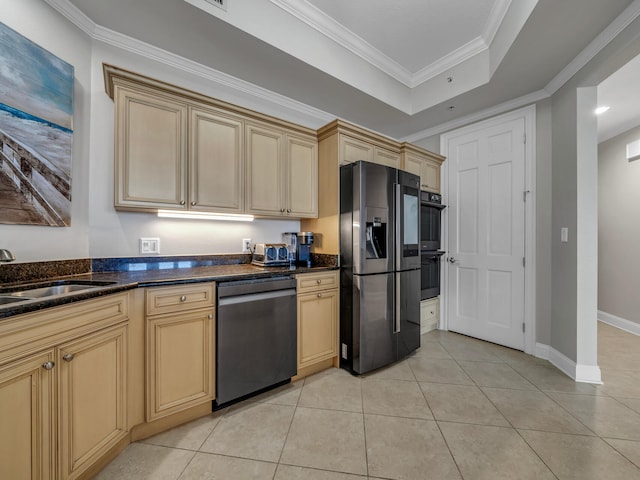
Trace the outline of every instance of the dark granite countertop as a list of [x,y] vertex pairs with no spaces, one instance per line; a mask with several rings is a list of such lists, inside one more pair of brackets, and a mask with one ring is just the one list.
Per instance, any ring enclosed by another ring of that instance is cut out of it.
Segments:
[[99,297],[140,287],[149,287],[214,281],[218,282],[225,281],[275,277],[287,275],[337,270],[338,266],[316,266],[308,268],[300,267],[292,270],[288,267],[262,267],[253,265],[249,263],[241,263],[190,267],[186,268],[152,269],[133,271],[103,271],[49,278],[43,280],[3,284],[0,288],[0,295],[7,292],[33,284],[42,285],[53,284],[57,281],[98,282],[110,282],[110,284],[101,286],[95,289],[71,293],[59,296],[0,305],[0,319],[87,299]]

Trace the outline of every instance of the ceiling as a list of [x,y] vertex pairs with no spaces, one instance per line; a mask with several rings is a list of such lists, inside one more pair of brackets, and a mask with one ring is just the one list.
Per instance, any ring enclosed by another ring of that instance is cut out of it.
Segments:
[[630,129],[640,125],[640,95],[638,91],[640,84],[640,56],[637,56],[597,86],[598,105],[611,107],[608,111],[598,116],[598,141],[603,142]]
[[[547,97],[574,73],[567,66],[611,23],[637,13],[639,0],[405,0],[398,2],[375,0],[161,0],[111,0],[105,3],[92,0],[45,0],[95,37],[118,34],[136,39],[210,69],[216,70],[280,95],[395,138],[414,141],[436,132],[438,127],[502,104],[516,105]],[[215,4],[224,3],[224,10]]]

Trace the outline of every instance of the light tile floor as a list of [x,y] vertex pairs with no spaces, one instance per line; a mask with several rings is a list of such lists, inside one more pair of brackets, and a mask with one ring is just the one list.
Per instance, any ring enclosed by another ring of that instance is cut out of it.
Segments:
[[264,480],[353,480],[362,479],[435,480],[460,479],[534,479],[627,480],[640,479],[640,338],[599,323],[599,360],[605,385],[576,384],[545,361],[509,349],[456,334],[436,331],[423,335],[421,348],[407,359],[372,374],[355,377],[340,369],[331,369],[130,446],[98,475],[97,479],[156,480]]

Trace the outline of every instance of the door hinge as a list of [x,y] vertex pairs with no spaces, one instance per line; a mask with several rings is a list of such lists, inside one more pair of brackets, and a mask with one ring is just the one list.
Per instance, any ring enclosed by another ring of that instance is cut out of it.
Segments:
[[526,202],[527,196],[530,192],[530,190],[524,190],[523,193],[523,202]]
[[524,268],[526,265],[526,257],[523,257],[522,260],[522,264]]
[[523,321],[522,328],[523,333],[525,333],[525,327],[526,325]]

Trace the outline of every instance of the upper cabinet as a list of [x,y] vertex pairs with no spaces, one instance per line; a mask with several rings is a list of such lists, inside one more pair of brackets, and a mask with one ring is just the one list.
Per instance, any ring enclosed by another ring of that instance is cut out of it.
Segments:
[[340,165],[346,164],[362,160],[381,164],[395,168],[400,168],[401,159],[400,152],[387,145],[383,146],[378,145],[374,139],[363,139],[355,137],[358,132],[348,132],[352,134],[343,133],[339,133],[339,161]]
[[244,209],[244,186],[243,123],[241,118],[214,110],[191,106],[190,112],[189,137],[190,141],[189,158],[189,208],[230,213],[242,213]]
[[156,211],[160,209],[187,210],[228,213],[249,213],[261,216],[315,217],[317,213],[317,165],[318,145],[315,131],[143,76],[104,64],[105,90],[115,101],[115,208],[123,210]]
[[266,216],[313,217],[317,216],[317,142],[314,136],[305,136],[297,135],[263,124],[247,124],[246,128],[247,164],[247,213]]
[[115,100],[116,106],[115,133],[116,179],[115,206],[126,208],[184,208],[186,189],[187,157],[187,105],[172,96],[149,94],[143,90],[131,88],[119,88]]
[[442,156],[407,143],[401,145],[402,168],[405,170],[420,176],[420,180],[421,190],[426,190],[437,193],[441,193],[440,180],[441,172],[440,174],[441,164],[446,158]]

